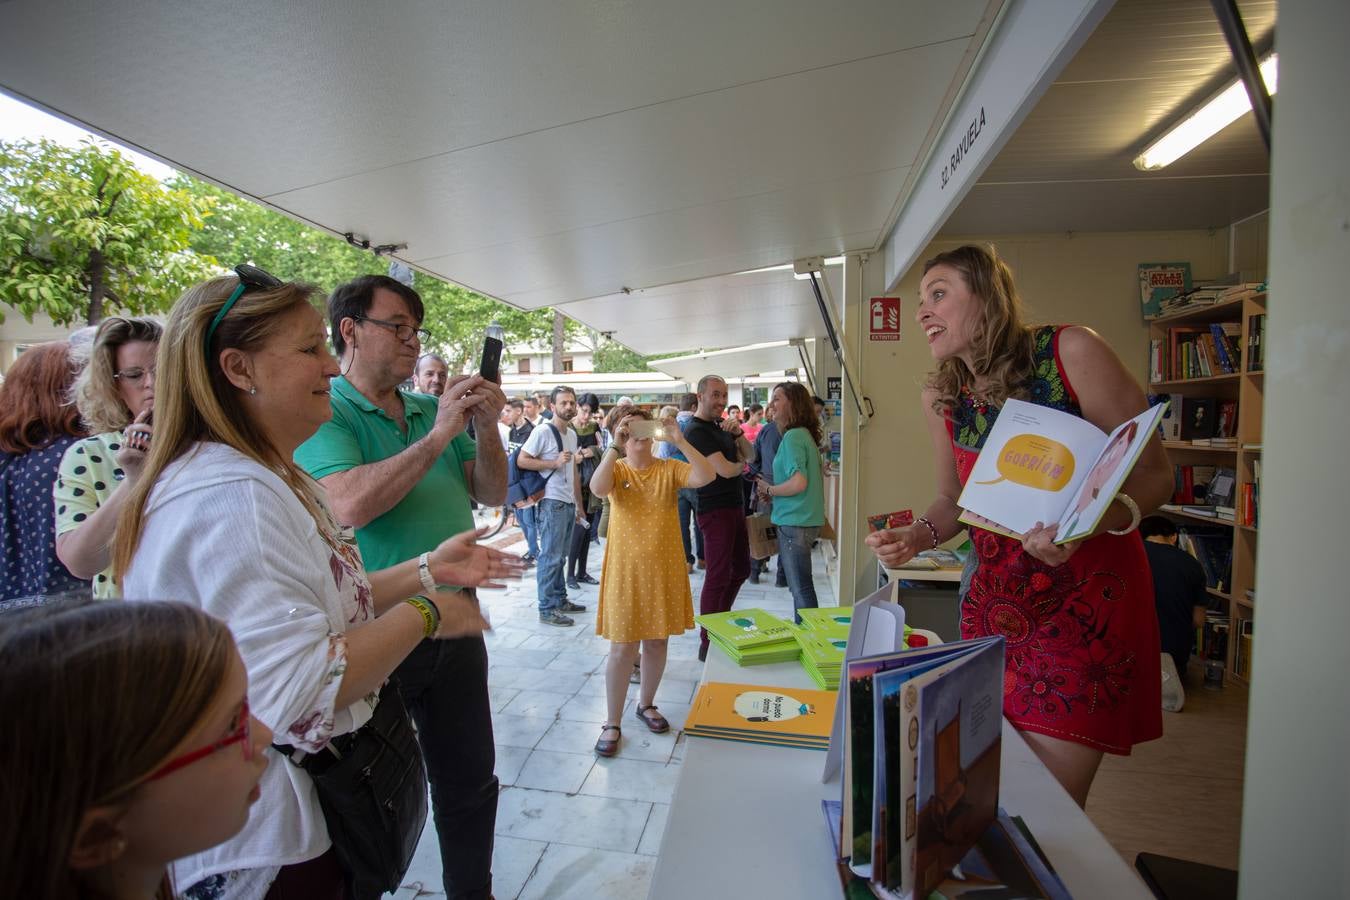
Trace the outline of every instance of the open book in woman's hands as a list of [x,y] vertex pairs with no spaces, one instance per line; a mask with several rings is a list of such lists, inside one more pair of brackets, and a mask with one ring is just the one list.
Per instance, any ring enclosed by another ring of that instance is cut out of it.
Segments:
[[1013,398],[1003,406],[958,500],[963,522],[1014,536],[1023,535],[1038,523],[1058,523],[1057,545],[1091,534],[1139,458],[1147,441],[1152,437],[1167,404],[1158,405],[1121,424],[1108,435],[1080,417]]

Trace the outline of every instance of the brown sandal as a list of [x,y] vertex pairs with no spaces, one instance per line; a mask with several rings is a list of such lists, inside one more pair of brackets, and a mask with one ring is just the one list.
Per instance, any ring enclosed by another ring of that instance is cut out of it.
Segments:
[[[621,730],[619,725],[615,724],[607,724],[601,726],[601,739],[597,740],[595,747],[595,752],[598,756],[607,757],[612,757],[616,755],[618,751],[621,738]],[[609,730],[614,730],[618,736],[615,740],[605,740],[603,737],[604,732]]]
[[[667,733],[670,728],[669,722],[658,712],[655,704],[644,707],[638,703],[635,708],[635,715],[654,733]],[[652,713],[649,717],[648,713]]]

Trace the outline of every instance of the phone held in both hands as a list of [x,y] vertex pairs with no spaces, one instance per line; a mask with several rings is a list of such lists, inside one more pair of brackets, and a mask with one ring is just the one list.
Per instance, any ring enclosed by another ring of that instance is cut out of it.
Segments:
[[635,439],[664,439],[665,433],[661,423],[648,420],[636,420],[628,423],[627,427],[631,437]]
[[487,336],[484,341],[484,345],[480,363],[479,372],[485,381],[497,384],[499,377],[500,363],[503,350],[503,342],[498,338],[491,336]]

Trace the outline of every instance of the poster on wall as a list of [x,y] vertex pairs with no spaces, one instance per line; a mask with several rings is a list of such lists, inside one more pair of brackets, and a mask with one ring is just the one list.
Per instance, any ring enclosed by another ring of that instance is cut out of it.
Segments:
[[873,297],[869,303],[869,340],[874,341],[900,341],[900,298],[884,297]]
[[842,376],[827,376],[826,380],[827,386],[826,400],[836,401],[842,399]]

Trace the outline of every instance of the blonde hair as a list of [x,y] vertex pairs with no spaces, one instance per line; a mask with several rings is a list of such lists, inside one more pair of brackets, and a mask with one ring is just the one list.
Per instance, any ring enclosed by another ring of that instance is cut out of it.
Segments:
[[123,401],[114,377],[116,370],[116,351],[122,346],[137,340],[158,344],[164,330],[160,322],[152,318],[111,316],[106,318],[98,325],[87,363],[77,378],[71,390],[71,396],[89,433],[93,435],[123,430],[132,420],[133,414]]
[[957,407],[962,389],[973,389],[977,377],[985,381],[984,398],[997,406],[1011,397],[1027,397],[1025,382],[1033,373],[1033,329],[1024,323],[1022,303],[1010,268],[998,255],[993,245],[979,246],[967,245],[939,254],[924,263],[923,274],[942,264],[957,271],[979,303],[982,314],[976,322],[971,338],[974,372],[962,359],[954,357],[941,361],[935,371],[930,373],[924,386],[937,392],[932,408],[941,415]]
[[672,405],[665,405],[660,408],[656,419],[663,419],[677,415],[678,411],[676,407]]
[[240,281],[232,275],[206,281],[188,289],[176,302],[168,318],[159,355],[154,437],[143,473],[134,486],[118,521],[113,547],[113,569],[119,578],[126,572],[136,552],[144,525],[145,505],[156,481],[168,466],[200,442],[224,443],[279,475],[318,524],[320,534],[332,533],[336,528],[321,498],[318,484],[275,447],[260,426],[250,416],[242,400],[242,391],[231,383],[218,362],[223,349],[257,350],[278,330],[284,315],[302,304],[311,304],[319,289],[309,284],[287,283],[275,288],[246,290],[213,331],[208,353],[205,337],[212,322]]
[[[112,603],[87,599],[61,601],[0,614],[0,707],[22,735],[0,743],[0,765],[9,783],[0,796],[0,858],[4,859],[7,896],[86,899],[99,895],[68,864],[83,815],[92,808],[124,803],[206,715],[217,700],[233,657],[233,641],[226,625],[190,605],[164,602]],[[173,896],[166,876],[156,896],[166,900]]]

